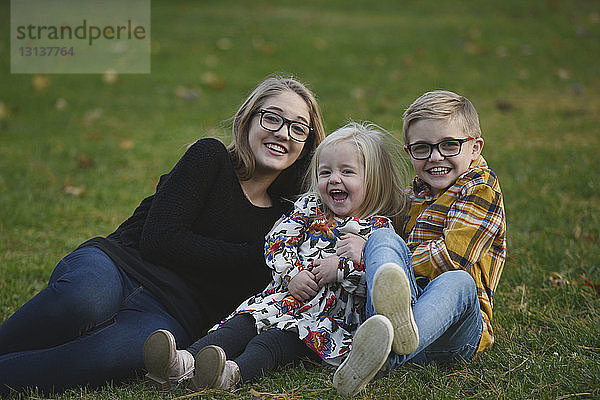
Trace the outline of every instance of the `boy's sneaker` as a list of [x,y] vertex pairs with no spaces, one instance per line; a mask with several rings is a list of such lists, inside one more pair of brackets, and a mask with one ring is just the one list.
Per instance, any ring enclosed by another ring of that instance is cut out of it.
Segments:
[[172,385],[191,378],[194,372],[194,358],[191,353],[185,350],[177,350],[174,336],[169,331],[163,330],[157,330],[150,335],[144,343],[143,352],[144,363],[148,372],[146,376],[152,383],[156,385],[162,390],[170,389]]
[[348,356],[335,372],[333,378],[333,384],[339,394],[345,396],[354,396],[366,387],[366,386],[374,377],[385,363],[391,350],[394,332],[391,322],[385,316],[379,315],[374,315],[368,319],[359,327],[354,336],[353,341],[352,348]]
[[233,361],[227,361],[225,353],[223,349],[217,346],[209,345],[200,350],[195,358],[196,372],[190,383],[193,389],[197,390],[201,390],[205,388],[216,388],[224,390],[232,390],[241,379],[238,365]]
[[418,346],[419,341],[418,334],[418,329],[414,319],[411,303],[411,291],[409,282],[403,269],[396,264],[392,263],[388,263],[383,265],[376,271],[373,282],[372,295],[373,303],[376,313],[386,316],[393,325],[394,332],[393,349],[395,353],[400,355],[412,353]]

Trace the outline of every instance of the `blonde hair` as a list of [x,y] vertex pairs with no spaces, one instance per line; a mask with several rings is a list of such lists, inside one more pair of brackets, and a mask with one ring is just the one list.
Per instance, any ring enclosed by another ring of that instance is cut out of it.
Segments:
[[[233,118],[232,141],[227,148],[237,174],[240,180],[248,180],[254,175],[256,160],[249,143],[249,132],[252,121],[256,113],[264,104],[268,98],[286,91],[290,91],[296,93],[304,100],[308,108],[310,119],[309,123],[314,130],[305,143],[303,150],[298,160],[284,171],[300,169],[302,170],[298,177],[303,176],[309,163],[312,153],[325,136],[320,109],[313,93],[302,83],[291,77],[271,76],[264,80],[250,93]],[[300,189],[300,179],[297,185]]]
[[416,121],[422,119],[443,119],[449,122],[453,122],[469,137],[482,137],[478,114],[471,102],[466,98],[453,92],[441,90],[437,90],[425,93],[415,100],[405,111],[403,115],[403,135],[405,143],[408,143],[407,135],[411,124]]
[[[387,131],[372,123],[350,122],[327,136],[317,148],[313,156],[307,177],[308,183],[308,192],[313,194],[320,198],[318,187],[318,176],[319,158],[322,153],[336,144],[343,142],[354,143],[364,165],[365,172],[364,176],[365,198],[354,217],[362,218],[377,215],[390,217],[406,213],[408,205],[408,198],[404,189],[407,179],[405,164],[400,161],[399,154],[399,146],[392,143],[393,137]],[[325,205],[325,212],[333,214]]]

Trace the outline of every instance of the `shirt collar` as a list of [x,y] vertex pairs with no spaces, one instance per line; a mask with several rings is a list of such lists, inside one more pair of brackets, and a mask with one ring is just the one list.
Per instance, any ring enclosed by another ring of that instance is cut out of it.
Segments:
[[[416,199],[418,199],[429,202],[437,199],[443,192],[436,195],[432,194],[430,185],[417,176],[414,179],[411,186],[412,191]],[[477,159],[472,162],[470,166],[468,171],[467,171],[456,180],[461,178],[473,169],[478,168],[487,168],[488,166],[486,161],[481,154]]]

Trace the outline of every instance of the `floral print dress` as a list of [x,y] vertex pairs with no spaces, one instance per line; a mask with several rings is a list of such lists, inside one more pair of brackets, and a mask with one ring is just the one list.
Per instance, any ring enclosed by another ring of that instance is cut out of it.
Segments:
[[339,365],[351,348],[352,336],[358,327],[364,320],[364,308],[366,296],[366,282],[364,266],[354,264],[351,260],[340,258],[337,282],[330,283],[321,288],[313,299],[305,302],[296,299],[289,293],[288,284],[297,273],[304,269],[310,270],[314,260],[328,257],[336,254],[336,242],[343,233],[352,233],[367,238],[375,228],[392,228],[390,220],[384,217],[376,216],[361,220],[350,217],[343,219],[338,218],[328,219],[323,213],[322,203],[313,195],[305,195],[296,202],[292,213],[275,226],[267,236],[265,244],[266,263],[272,270],[273,280],[263,291],[243,302],[227,319],[242,313],[249,313],[254,316],[258,333],[270,328],[295,331],[302,340],[329,364]]

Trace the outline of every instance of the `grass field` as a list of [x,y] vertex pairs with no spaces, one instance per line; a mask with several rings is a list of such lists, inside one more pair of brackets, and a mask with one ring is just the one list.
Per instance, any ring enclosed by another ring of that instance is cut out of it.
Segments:
[[[254,84],[273,72],[292,74],[309,83],[319,98],[328,132],[350,119],[374,121],[400,137],[402,112],[415,97],[430,89],[449,89],[468,96],[479,111],[485,141],[484,155],[501,180],[508,223],[508,256],[495,304],[496,345],[469,364],[452,366],[404,367],[369,385],[360,398],[507,399],[600,399],[600,290],[584,283],[600,284],[600,4],[596,1],[405,1],[282,1],[275,5],[265,1],[156,1],[152,2],[152,73],[120,76],[113,82],[100,75],[38,75],[10,74],[10,38],[8,29],[0,29],[0,322],[42,288],[58,260],[87,238],[112,232],[153,189],[160,174],[169,170],[190,143],[200,137],[215,136],[229,142],[228,119]],[[330,384],[332,372],[309,366],[273,373],[257,384],[244,386],[232,394],[213,391],[194,394],[182,387],[171,393],[158,393],[141,379],[96,390],[80,388],[55,397],[59,399],[167,398],[280,399],[337,398]],[[1,26],[9,27],[9,1],[0,2]]]

